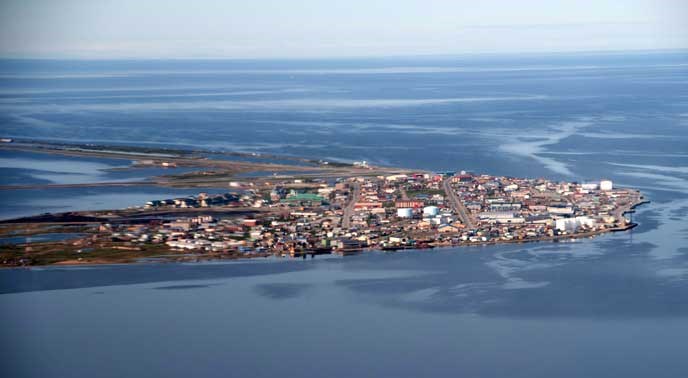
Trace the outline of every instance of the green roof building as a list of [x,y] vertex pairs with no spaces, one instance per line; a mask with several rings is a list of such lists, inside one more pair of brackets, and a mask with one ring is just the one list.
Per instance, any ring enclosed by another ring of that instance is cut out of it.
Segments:
[[299,193],[294,195],[289,196],[281,201],[281,202],[285,203],[306,202],[322,204],[326,200],[321,196],[316,194],[310,193]]

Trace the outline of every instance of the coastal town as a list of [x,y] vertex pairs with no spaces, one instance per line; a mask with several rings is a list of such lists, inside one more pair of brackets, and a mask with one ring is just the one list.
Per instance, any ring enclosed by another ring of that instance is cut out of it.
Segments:
[[[93,226],[79,238],[61,243],[64,248],[73,250],[71,262],[94,261],[88,257],[93,251],[104,250],[134,253],[135,257],[156,256],[163,252],[181,259],[230,258],[269,256],[314,257],[321,254],[354,254],[369,250],[395,251],[410,249],[569,239],[592,236],[608,232],[627,230],[636,225],[623,216],[644,201],[642,195],[636,190],[615,187],[610,180],[582,183],[493,176],[462,171],[434,173],[422,172],[370,176],[368,164],[360,163],[355,166],[361,174],[341,178],[323,177],[229,181],[225,193],[202,192],[190,197],[153,199],[114,217],[111,213],[91,213],[87,222]],[[4,258],[3,265],[31,264],[24,253],[22,261]]]
[[342,253],[358,251],[364,248],[377,248],[385,250],[496,242],[537,240],[565,236],[587,235],[629,227],[629,223],[622,214],[640,201],[639,192],[613,188],[611,181],[581,184],[475,175],[462,172],[458,174],[415,174],[368,178],[356,177],[330,185],[317,179],[310,183],[297,182],[299,189],[289,189],[289,182],[262,190],[251,189],[241,196],[228,194],[211,196],[201,192],[198,197],[148,202],[147,207],[173,206],[177,207],[248,206],[272,210],[255,216],[218,219],[208,215],[165,222],[155,226],[141,226],[122,232],[135,241],[164,243],[172,248],[205,251],[227,251],[233,249],[283,255],[298,255],[336,251]]

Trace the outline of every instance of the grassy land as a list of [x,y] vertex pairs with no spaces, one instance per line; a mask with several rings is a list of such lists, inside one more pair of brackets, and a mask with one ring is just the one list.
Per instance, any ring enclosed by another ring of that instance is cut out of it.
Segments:
[[51,233],[80,233],[91,232],[98,227],[91,224],[56,225],[43,224],[37,223],[11,223],[9,224],[0,224],[0,237],[13,237],[30,236]]
[[164,257],[169,257],[183,255],[188,253],[170,250],[166,245],[158,244],[144,244],[133,246],[126,243],[110,243],[105,246],[99,246],[84,248],[80,246],[75,246],[68,242],[52,243],[34,243],[27,249],[26,245],[5,246],[0,253],[0,262],[3,266],[46,265],[65,263],[70,264],[129,263],[143,258]]
[[407,194],[410,198],[414,198],[418,195],[425,195],[432,196],[436,194],[444,195],[445,194],[443,190],[439,189],[424,189],[422,190],[407,190]]

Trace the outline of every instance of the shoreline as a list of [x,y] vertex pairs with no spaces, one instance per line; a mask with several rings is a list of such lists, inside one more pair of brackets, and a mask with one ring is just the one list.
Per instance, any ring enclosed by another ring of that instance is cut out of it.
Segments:
[[[236,261],[240,260],[249,261],[256,259],[273,258],[277,260],[292,261],[299,261],[305,259],[304,255],[319,255],[308,251],[293,256],[287,255],[260,254],[241,256],[232,256],[197,254],[178,254],[167,256],[163,255],[143,257],[137,260],[150,260],[148,261],[112,261],[104,259],[82,260],[65,260],[50,264],[40,265],[10,266],[0,265],[0,269],[24,269],[54,267],[94,266],[115,265],[128,265],[149,263],[154,264],[195,263],[221,261]],[[356,256],[371,252],[395,253],[400,252],[420,252],[428,250],[439,251],[455,248],[460,249],[471,247],[489,247],[501,245],[526,244],[533,244],[543,242],[550,242],[555,243],[569,241],[577,241],[581,239],[592,239],[597,237],[615,233],[628,231],[637,227],[639,223],[632,223],[625,227],[568,235],[519,240],[506,240],[438,245],[431,245],[427,247],[419,247],[399,248],[386,250],[380,247],[374,248],[366,248],[332,252],[333,253],[323,255]]]
[[[371,252],[378,252],[395,253],[399,251],[410,251],[437,250],[470,247],[485,247],[514,244],[527,244],[545,242],[557,243],[564,241],[576,241],[580,239],[590,239],[609,234],[629,231],[637,227],[640,223],[628,223],[624,226],[565,235],[547,236],[516,240],[495,240],[449,244],[429,244],[425,247],[419,247],[415,246],[386,249],[380,246],[371,248],[350,249],[341,251],[331,251],[328,255],[353,256]],[[140,261],[115,261],[99,258],[88,261],[78,260],[65,260],[51,264],[18,266],[12,266],[0,265],[0,268],[11,269],[58,266],[89,266],[141,264],[142,260],[157,260],[145,262],[160,263],[181,263],[210,261],[243,260],[249,261],[253,259],[275,257],[275,258],[296,260],[305,259],[309,254],[312,258],[320,253],[313,251],[302,251],[293,255],[276,255],[268,253],[237,256],[238,255],[208,254],[176,254],[168,256],[163,255],[142,257],[135,260]],[[642,200],[631,205],[623,214],[634,212],[637,207],[650,203],[650,200]],[[35,243],[36,244],[55,244],[51,242]],[[82,222],[74,222],[78,224],[85,224]],[[71,240],[64,240],[63,243]]]

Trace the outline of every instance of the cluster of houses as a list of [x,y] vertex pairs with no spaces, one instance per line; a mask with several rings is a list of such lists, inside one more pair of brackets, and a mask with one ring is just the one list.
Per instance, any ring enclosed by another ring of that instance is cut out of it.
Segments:
[[610,181],[604,180],[599,183],[584,183],[554,182],[543,179],[528,179],[482,175],[477,176],[464,173],[451,178],[451,186],[470,213],[483,234],[507,240],[594,232],[612,228],[625,226],[627,222],[623,215],[623,211],[639,201],[639,192],[615,189]]
[[204,207],[227,206],[243,206],[245,203],[254,199],[250,196],[240,196],[234,193],[217,194],[213,195],[206,193],[201,193],[196,196],[191,196],[175,198],[171,199],[153,200],[147,202],[144,207],[149,209],[154,208],[170,207],[171,208],[193,208]]
[[[189,251],[293,255],[357,251],[364,248],[395,249],[534,239],[601,231],[626,225],[623,211],[639,201],[639,192],[615,189],[611,182],[584,184],[480,175],[462,172],[435,174],[424,173],[340,179],[333,183],[316,179],[309,182],[272,182],[263,186],[256,185],[242,192],[211,195],[202,193],[197,196],[147,202],[146,208],[173,207],[241,207],[262,209],[249,213],[208,215],[156,221],[143,225],[130,226],[124,233],[111,229],[112,237],[132,243],[160,243],[174,250]],[[444,191],[452,191],[468,211],[472,225],[464,224],[448,199],[450,194]]]

